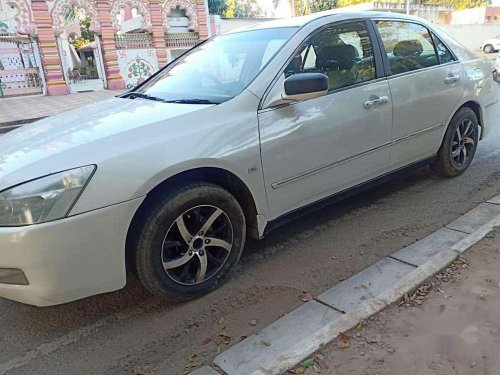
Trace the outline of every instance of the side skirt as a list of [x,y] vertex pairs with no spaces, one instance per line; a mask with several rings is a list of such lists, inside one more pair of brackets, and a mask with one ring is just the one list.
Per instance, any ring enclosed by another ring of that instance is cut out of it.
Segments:
[[437,156],[433,156],[408,165],[395,170],[342,191],[300,208],[296,209],[273,220],[267,222],[262,238],[270,232],[277,228],[298,218],[326,207],[339,202],[359,193],[380,185],[391,180],[405,175],[411,171],[432,163],[436,160]]

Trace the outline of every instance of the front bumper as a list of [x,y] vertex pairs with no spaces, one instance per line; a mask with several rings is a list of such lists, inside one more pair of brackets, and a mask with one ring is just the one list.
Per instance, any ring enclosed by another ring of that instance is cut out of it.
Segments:
[[21,269],[25,275],[30,285],[0,284],[0,296],[23,303],[40,306],[47,306],[64,303],[96,294],[112,291],[124,287],[126,282],[125,259],[125,243],[128,229],[133,216],[143,199],[141,198],[53,222],[21,227],[0,228],[0,268]]

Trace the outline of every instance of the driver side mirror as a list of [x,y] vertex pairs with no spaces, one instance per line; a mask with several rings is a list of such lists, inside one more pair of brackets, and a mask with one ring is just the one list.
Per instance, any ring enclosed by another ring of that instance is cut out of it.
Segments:
[[287,78],[284,82],[284,92],[281,97],[285,100],[302,101],[317,98],[326,95],[328,91],[328,77],[321,73],[298,73]]
[[320,97],[326,95],[328,92],[328,78],[326,75],[319,73],[298,73],[288,77],[283,82],[281,87],[278,85],[273,89],[266,105],[266,108],[274,107],[296,101],[304,101]]

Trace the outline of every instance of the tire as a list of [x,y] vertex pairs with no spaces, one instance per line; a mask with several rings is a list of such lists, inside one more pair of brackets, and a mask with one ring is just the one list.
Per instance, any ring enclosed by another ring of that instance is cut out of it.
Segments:
[[492,45],[490,44],[486,45],[483,48],[484,53],[488,54],[494,52],[494,49]]
[[[194,183],[155,199],[146,205],[147,209],[143,214],[137,228],[135,244],[135,262],[137,274],[144,287],[154,294],[162,296],[173,302],[180,302],[199,297],[212,291],[223,283],[237,263],[243,251],[246,234],[246,226],[244,214],[237,200],[226,190],[216,185],[205,183]],[[205,228],[204,234],[200,231]]]
[[479,126],[477,118],[473,110],[469,108],[462,108],[452,118],[446,132],[441,146],[438,152],[436,161],[432,166],[433,170],[439,174],[446,177],[454,177],[460,175],[470,166],[476,151],[479,138]]

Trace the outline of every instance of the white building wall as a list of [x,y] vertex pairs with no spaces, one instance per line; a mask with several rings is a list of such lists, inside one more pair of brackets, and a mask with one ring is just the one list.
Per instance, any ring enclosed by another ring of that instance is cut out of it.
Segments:
[[457,25],[474,24],[483,24],[485,21],[486,7],[481,7],[479,8],[475,8],[458,11],[453,12],[452,15],[451,24]]

